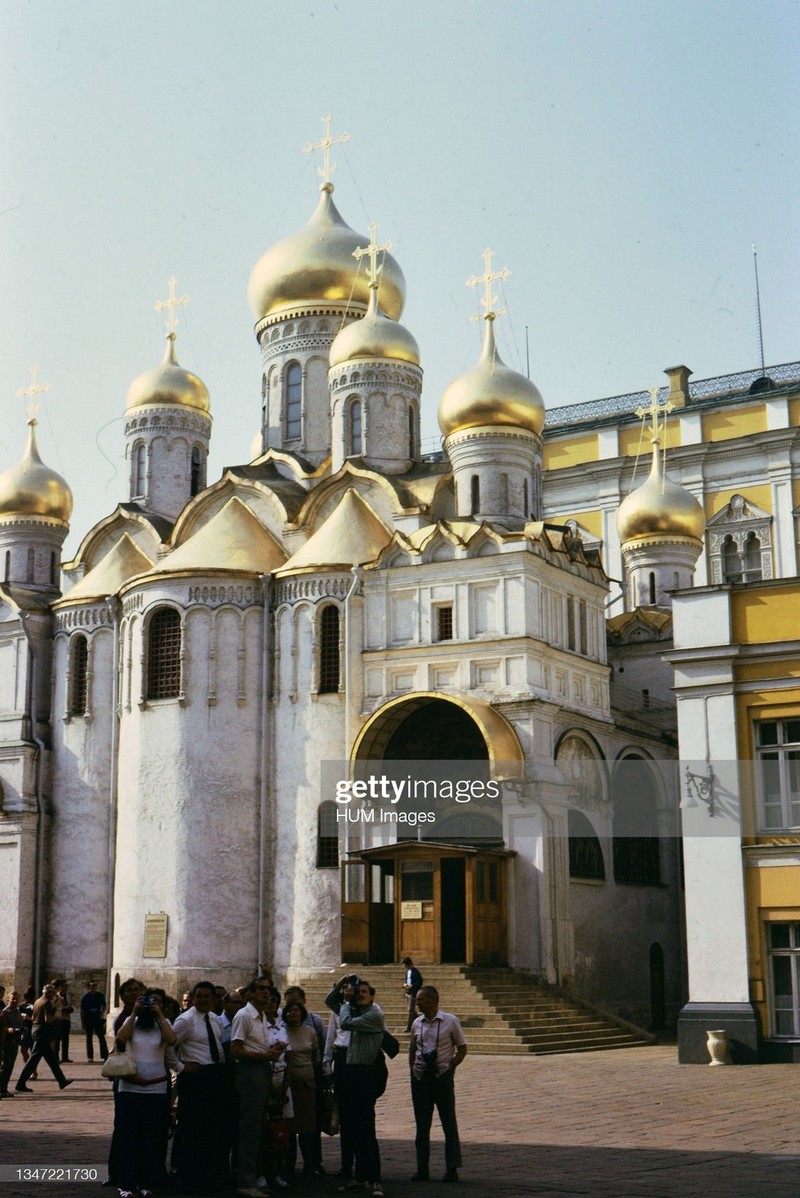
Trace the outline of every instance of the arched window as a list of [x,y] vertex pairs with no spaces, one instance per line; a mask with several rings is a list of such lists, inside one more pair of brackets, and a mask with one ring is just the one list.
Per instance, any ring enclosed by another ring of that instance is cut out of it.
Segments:
[[88,641],[86,636],[78,635],[73,638],[70,668],[70,679],[68,705],[68,713],[72,716],[82,716],[86,714],[88,703]]
[[147,681],[146,696],[148,700],[178,697],[180,693],[181,622],[179,613],[171,607],[164,607],[157,610],[149,622],[147,648]]
[[589,819],[582,812],[571,809],[568,814],[569,850],[569,877],[598,880],[605,880],[604,860],[600,842]]
[[471,476],[471,485],[470,502],[471,514],[475,515],[480,511],[480,480],[478,475]]
[[195,496],[202,489],[203,483],[203,461],[201,451],[196,445],[192,450],[191,459],[190,495]]
[[330,799],[321,803],[318,809],[317,844],[317,856],[316,863],[318,868],[339,868],[339,846],[337,812],[337,804]]
[[645,761],[636,755],[631,755],[618,763],[614,777],[613,858],[615,882],[645,885],[657,885],[661,882],[660,855],[655,778]]
[[339,627],[339,608],[332,604],[328,604],[322,609],[320,619],[319,658],[319,693],[335,693],[339,690],[340,674]]
[[523,514],[525,519],[528,519],[530,515],[529,498],[529,488],[528,479],[523,479]]
[[146,491],[146,481],[147,449],[145,444],[141,443],[134,448],[134,464],[132,484],[132,498],[144,498]]
[[416,455],[416,421],[415,412],[413,406],[409,406],[408,411],[408,454],[409,458],[414,459]]
[[742,581],[741,560],[736,543],[729,533],[723,541],[721,552],[723,581],[733,583]]
[[649,591],[649,601],[650,605],[655,605],[656,601],[656,577],[654,572],[650,570],[648,579]]
[[301,432],[302,371],[298,362],[291,362],[287,368],[285,379],[285,423],[287,439],[299,439]]
[[30,546],[27,551],[27,572],[26,576],[28,582],[34,582],[35,578],[35,550]]
[[11,551],[7,550],[5,553],[4,579],[5,583],[10,581],[11,567]]
[[362,409],[360,401],[354,399],[350,404],[348,414],[349,426],[348,435],[349,453],[355,455],[362,453]]
[[745,539],[743,549],[743,562],[744,574],[743,581],[750,582],[762,580],[762,550],[761,541],[754,531],[749,531]]

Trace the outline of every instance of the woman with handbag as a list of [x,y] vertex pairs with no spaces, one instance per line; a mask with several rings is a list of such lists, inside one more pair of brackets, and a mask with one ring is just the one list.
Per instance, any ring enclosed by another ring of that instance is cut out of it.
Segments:
[[164,1015],[160,992],[149,989],[141,996],[117,1033],[117,1043],[125,1050],[130,1048],[136,1068],[135,1075],[119,1078],[116,1102],[115,1137],[116,1145],[116,1178],[120,1198],[132,1198],[137,1189],[142,1198],[148,1198],[154,1186],[164,1181],[169,1119],[171,1078],[166,1058],[167,1049],[176,1043],[176,1034]]

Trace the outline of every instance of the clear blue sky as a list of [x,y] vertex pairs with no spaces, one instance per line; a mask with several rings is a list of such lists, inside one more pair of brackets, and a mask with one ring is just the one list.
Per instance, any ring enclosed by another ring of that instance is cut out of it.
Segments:
[[210,387],[214,420],[209,478],[247,457],[260,412],[260,362],[245,291],[251,267],[269,245],[303,225],[317,202],[316,166],[301,147],[321,135],[324,111],[351,137],[334,176],[337,204],[351,227],[391,239],[409,288],[403,321],[419,341],[425,377],[423,434],[435,435],[437,402],[446,383],[473,364],[479,349],[476,294],[464,286],[488,244],[512,274],[501,290],[510,315],[498,324],[501,353],[510,365],[525,369],[525,328],[529,328],[531,375],[550,407],[655,385],[664,367],[685,362],[699,378],[758,365],[751,243],[758,243],[766,362],[800,359],[797,51],[800,17],[797,0],[530,0],[526,2],[273,0],[1,0],[0,5],[0,277],[0,470],[19,460],[24,442],[24,405],[16,395],[34,361],[51,388],[41,410],[40,445],[44,459],[67,476],[77,504],[67,550],[73,551],[90,525],[127,497],[121,419],[129,383],[162,358],[162,320],[153,307],[172,273],[193,300],[179,322],[178,357]]

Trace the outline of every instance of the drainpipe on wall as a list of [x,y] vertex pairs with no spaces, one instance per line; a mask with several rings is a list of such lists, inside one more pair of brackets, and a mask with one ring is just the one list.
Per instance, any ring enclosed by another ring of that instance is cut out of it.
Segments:
[[270,576],[262,573],[259,577],[262,593],[263,612],[262,649],[262,721],[260,733],[260,774],[258,839],[259,843],[258,870],[257,949],[255,957],[256,964],[263,960],[265,927],[266,839],[269,755],[268,749],[269,713],[269,659],[271,648],[270,602]]
[[362,567],[357,565],[352,567],[353,581],[346,595],[344,607],[345,613],[345,676],[344,680],[345,694],[345,746],[344,761],[349,763],[351,740],[351,609],[351,600],[359,588],[363,572]]
[[106,601],[111,619],[113,636],[112,659],[113,678],[112,691],[109,797],[109,820],[107,862],[107,909],[106,992],[109,1009],[116,1001],[116,995],[112,989],[113,947],[114,929],[114,900],[116,865],[116,844],[118,809],[118,770],[120,703],[120,600],[115,596],[107,596]]
[[45,818],[43,790],[43,772],[45,744],[37,734],[38,655],[34,645],[34,638],[28,629],[29,612],[20,613],[23,627],[29,648],[31,668],[29,682],[29,694],[28,713],[30,737],[37,746],[35,794],[37,809],[37,833],[35,859],[34,909],[33,932],[33,984],[37,993],[41,993],[41,988],[44,886],[44,844]]

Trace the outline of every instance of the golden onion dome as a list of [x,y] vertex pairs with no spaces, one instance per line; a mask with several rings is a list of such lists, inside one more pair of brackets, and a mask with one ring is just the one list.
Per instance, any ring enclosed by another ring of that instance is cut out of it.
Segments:
[[334,339],[330,351],[330,366],[334,367],[348,361],[367,359],[393,359],[419,365],[419,348],[413,335],[396,321],[389,318],[382,312],[378,303],[378,286],[372,286],[370,291],[369,306],[365,315],[343,328]]
[[471,427],[493,425],[516,427],[540,434],[545,420],[544,402],[538,388],[523,376],[505,365],[497,352],[493,328],[493,317],[490,313],[485,319],[486,326],[482,353],[477,364],[447,387],[440,401],[438,413],[439,425],[445,436]]
[[[248,288],[248,299],[257,321],[284,309],[327,302],[345,304],[350,302],[367,307],[369,295],[369,279],[354,256],[354,250],[363,248],[366,240],[345,223],[332,200],[333,186],[324,184],[318,205],[310,220],[301,230],[272,246],[257,262],[251,273]],[[405,298],[405,280],[397,261],[387,252],[384,257],[381,288],[382,304],[387,314],[394,319],[400,318]]]
[[70,487],[60,475],[46,466],[41,460],[36,442],[35,432],[36,420],[31,418],[28,422],[30,430],[25,454],[21,463],[0,475],[0,516],[40,516],[68,523],[73,507],[73,497]]
[[702,541],[706,527],[706,519],[701,505],[689,491],[668,479],[663,472],[658,441],[653,443],[653,458],[650,473],[646,481],[624,499],[618,510],[616,520],[621,545],[646,538],[659,537],[681,537]]
[[205,413],[210,413],[210,397],[205,384],[194,374],[182,368],[177,362],[175,354],[175,333],[170,333],[167,338],[166,352],[161,365],[138,376],[129,388],[126,410],[156,404],[194,408]]

